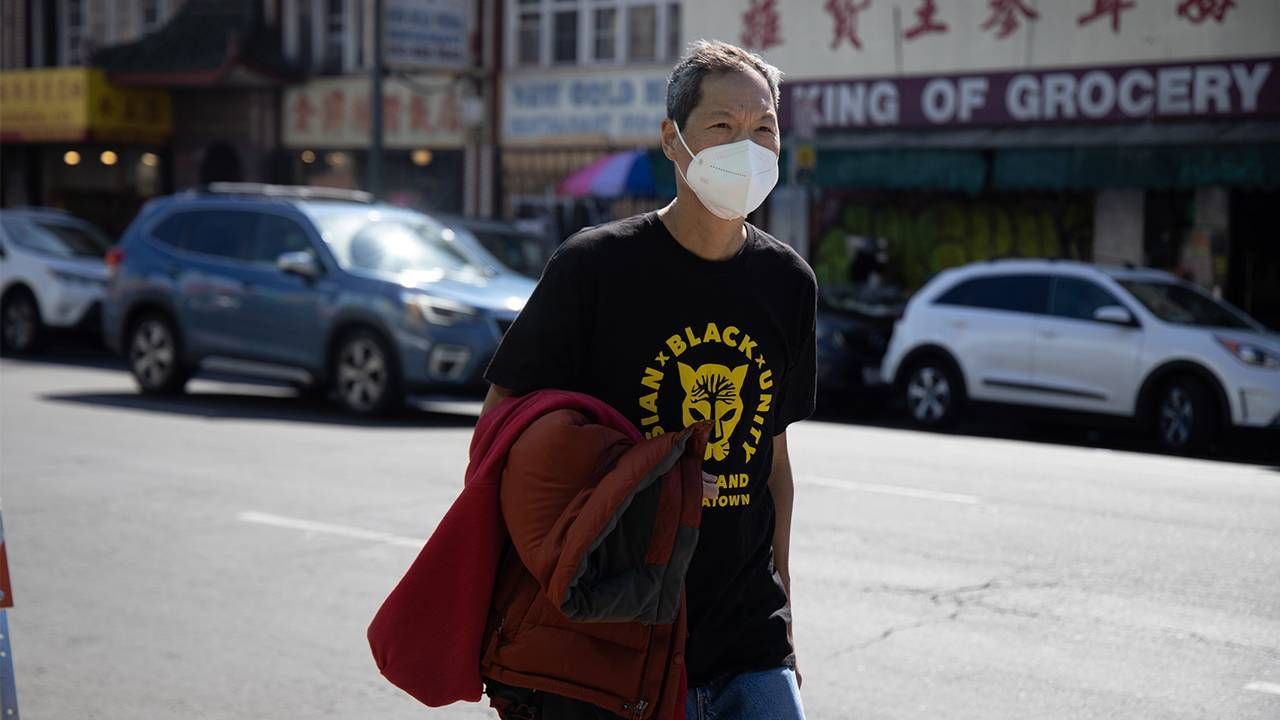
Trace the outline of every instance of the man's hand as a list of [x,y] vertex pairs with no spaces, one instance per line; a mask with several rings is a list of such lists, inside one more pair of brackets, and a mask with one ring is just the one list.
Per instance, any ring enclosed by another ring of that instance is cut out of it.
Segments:
[[703,497],[708,500],[714,501],[718,497],[719,493],[717,476],[704,472],[702,474],[702,485]]

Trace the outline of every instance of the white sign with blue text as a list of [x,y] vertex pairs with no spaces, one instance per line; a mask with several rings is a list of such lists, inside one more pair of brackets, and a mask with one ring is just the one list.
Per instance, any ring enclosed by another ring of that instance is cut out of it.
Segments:
[[620,145],[654,145],[658,143],[660,125],[665,116],[666,71],[656,70],[649,72],[604,72],[555,75],[509,75],[504,79],[503,142],[508,144],[569,143]]
[[472,8],[467,0],[384,0],[383,54],[385,63],[390,67],[404,69],[464,68],[470,64],[468,41]]

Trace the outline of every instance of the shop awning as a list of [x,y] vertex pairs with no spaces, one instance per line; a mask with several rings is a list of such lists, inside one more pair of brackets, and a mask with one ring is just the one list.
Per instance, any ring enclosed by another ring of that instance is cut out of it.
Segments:
[[1280,144],[1257,145],[1226,145],[1008,149],[995,153],[992,171],[992,187],[998,190],[1074,190],[1119,187],[1160,189],[1217,186],[1244,188],[1280,188]]
[[130,85],[197,86],[225,85],[236,86],[270,86],[301,79],[301,72],[283,56],[278,34],[262,24],[261,4],[254,2],[228,2],[224,0],[187,0],[171,20],[158,30],[133,42],[104,48],[92,55],[92,64],[105,70],[114,83]]
[[820,187],[951,191],[977,193],[983,190],[1083,190],[1113,187],[1163,188],[1217,185],[1255,188],[1280,187],[1280,122],[1259,121],[1242,123],[1037,128],[977,129],[932,132],[892,132],[823,137],[816,143],[819,155],[812,181]]
[[67,67],[0,72],[0,142],[79,142],[83,141],[162,142],[172,134],[172,110],[169,92],[152,88],[122,88],[109,83],[100,70],[80,67]]

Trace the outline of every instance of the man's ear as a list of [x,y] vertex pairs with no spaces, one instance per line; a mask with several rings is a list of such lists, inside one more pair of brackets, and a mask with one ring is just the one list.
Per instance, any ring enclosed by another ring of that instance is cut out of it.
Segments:
[[677,136],[674,122],[669,118],[662,120],[661,131],[661,146],[665,156],[670,160],[675,162],[677,158],[676,153],[676,148],[679,143]]

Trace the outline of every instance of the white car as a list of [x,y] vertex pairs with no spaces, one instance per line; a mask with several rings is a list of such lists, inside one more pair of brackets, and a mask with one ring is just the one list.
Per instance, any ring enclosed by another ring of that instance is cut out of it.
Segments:
[[0,210],[0,349],[7,353],[23,354],[38,350],[49,329],[60,328],[100,332],[100,308],[109,276],[104,258],[112,243],[100,230],[85,221],[58,210],[42,209]]
[[881,368],[882,380],[895,383],[914,423],[934,428],[951,424],[969,400],[1032,406],[1130,418],[1150,428],[1161,448],[1175,453],[1202,450],[1227,426],[1280,429],[1280,337],[1232,306],[1167,273],[1145,269],[1112,268],[1067,261],[1003,260],[973,264],[939,273],[912,298],[896,326]]

